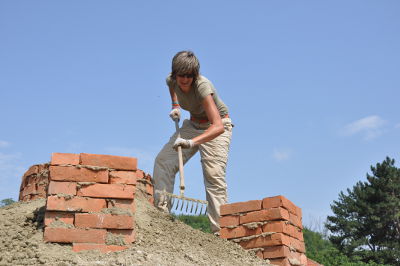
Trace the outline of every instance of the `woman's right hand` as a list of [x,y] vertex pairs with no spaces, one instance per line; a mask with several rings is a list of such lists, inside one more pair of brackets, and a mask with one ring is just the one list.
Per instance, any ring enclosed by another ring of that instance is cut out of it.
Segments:
[[169,115],[173,121],[179,121],[180,119],[181,114],[180,109],[181,108],[175,108],[173,109],[172,109]]

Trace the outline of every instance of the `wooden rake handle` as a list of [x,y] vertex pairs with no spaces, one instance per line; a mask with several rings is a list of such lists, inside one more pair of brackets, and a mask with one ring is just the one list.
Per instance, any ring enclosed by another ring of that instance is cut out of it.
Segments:
[[[182,147],[180,146],[178,146],[178,153],[179,167],[180,185],[180,195],[183,196],[184,196],[185,187],[184,178],[184,169],[183,164]],[[178,139],[180,137],[179,126],[179,121],[177,118],[175,121],[175,125]]]

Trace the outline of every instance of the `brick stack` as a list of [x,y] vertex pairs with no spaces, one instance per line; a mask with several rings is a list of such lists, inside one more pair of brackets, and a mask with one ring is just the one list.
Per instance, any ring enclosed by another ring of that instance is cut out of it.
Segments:
[[21,187],[20,185],[19,201],[27,201],[34,200],[40,198],[46,198],[46,193],[48,185],[48,172],[49,164],[41,164],[39,165],[34,165],[29,168],[24,174],[22,178]]
[[137,170],[137,188],[141,190],[142,191],[144,195],[153,206],[154,204],[154,188],[152,179],[150,174],[145,173],[141,170]]
[[45,217],[44,239],[46,242],[71,243],[74,251],[91,250],[99,250],[103,252],[116,251],[126,249],[127,245],[135,241],[134,222],[135,203],[134,198],[136,188],[137,164],[137,158],[106,155],[53,153],[51,163],[49,167],[49,183]]
[[302,216],[301,209],[283,196],[278,196],[274,197],[268,197],[261,200],[254,200],[223,205],[220,210],[221,214],[220,224],[221,228],[220,237],[231,240],[237,243],[247,250],[254,250],[259,257],[265,259],[269,259],[272,264],[285,266],[296,265],[307,265],[307,259],[305,255],[305,248],[302,230]]

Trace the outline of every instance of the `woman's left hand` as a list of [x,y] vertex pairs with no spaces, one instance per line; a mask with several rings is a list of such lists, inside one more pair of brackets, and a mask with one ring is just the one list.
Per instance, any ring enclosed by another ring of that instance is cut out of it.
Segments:
[[194,142],[191,140],[184,139],[179,137],[180,138],[177,138],[173,145],[173,147],[176,151],[180,145],[183,148],[192,148],[194,146]]

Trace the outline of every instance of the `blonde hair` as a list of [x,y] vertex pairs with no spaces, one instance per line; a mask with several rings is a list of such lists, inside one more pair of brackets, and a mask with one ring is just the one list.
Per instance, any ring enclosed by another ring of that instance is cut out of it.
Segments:
[[194,80],[196,80],[200,74],[200,65],[199,61],[195,55],[192,51],[180,51],[173,57],[172,62],[172,68],[171,77],[176,80],[176,76],[179,75],[191,74],[194,76]]

